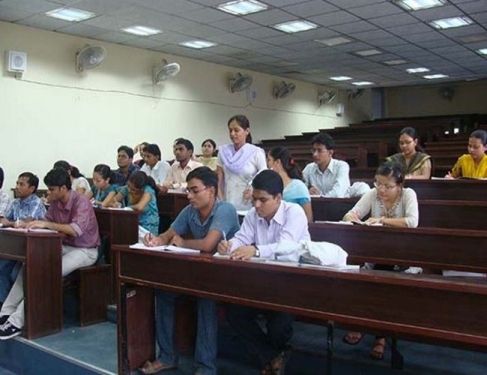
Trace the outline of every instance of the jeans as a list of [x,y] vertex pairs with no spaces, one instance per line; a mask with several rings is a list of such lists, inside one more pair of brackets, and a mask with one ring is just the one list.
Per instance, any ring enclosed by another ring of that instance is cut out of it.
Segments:
[[[217,355],[217,336],[218,320],[215,301],[197,298],[197,331],[194,358],[195,363],[194,365],[198,374],[212,375],[217,373],[216,361]],[[160,352],[158,359],[165,364],[177,366],[178,361],[178,354],[174,346],[175,301],[180,295],[157,290],[156,293],[156,337]]]

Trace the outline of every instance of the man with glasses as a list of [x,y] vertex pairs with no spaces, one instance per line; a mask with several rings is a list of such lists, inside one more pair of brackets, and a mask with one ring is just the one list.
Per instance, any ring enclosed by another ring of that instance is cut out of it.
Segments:
[[[220,240],[233,237],[239,228],[238,216],[234,206],[229,203],[217,200],[218,178],[215,172],[207,167],[199,167],[189,173],[186,179],[187,183],[187,193],[190,204],[183,209],[167,231],[157,237],[145,236],[144,243],[148,246],[157,246],[169,244],[192,249],[211,254],[215,251]],[[157,341],[160,351],[159,357],[153,362],[147,361],[140,370],[143,374],[151,374],[163,370],[176,368],[178,363],[178,355],[175,350],[173,341],[175,301],[178,295],[162,291],[156,291],[156,327]],[[195,353],[195,362],[196,374],[216,374],[217,342],[217,315],[215,301],[198,298],[198,317]],[[192,239],[184,239],[184,235],[189,235]]]
[[344,161],[333,159],[335,145],[332,137],[325,133],[320,133],[312,138],[312,154],[314,162],[307,165],[303,171],[303,178],[309,189],[310,195],[317,195],[325,197],[345,197],[347,190],[350,186],[349,171],[349,165]]

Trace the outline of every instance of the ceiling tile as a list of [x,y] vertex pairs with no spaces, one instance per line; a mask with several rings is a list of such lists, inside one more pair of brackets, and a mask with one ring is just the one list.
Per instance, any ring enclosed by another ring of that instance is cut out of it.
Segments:
[[42,29],[49,30],[54,30],[73,24],[70,22],[61,20],[50,17],[43,15],[36,15],[23,19],[17,22],[19,24]]
[[202,8],[197,10],[189,11],[185,12],[181,14],[181,17],[198,22],[205,24],[210,24],[216,21],[235,18],[233,15],[217,10],[209,8]]
[[6,6],[33,13],[43,13],[60,7],[58,4],[44,0],[2,0],[0,3],[2,6]]
[[183,0],[130,0],[133,4],[160,11],[165,13],[172,14],[179,14],[194,10],[203,8],[203,6],[194,2]]
[[369,18],[369,22],[378,26],[386,28],[410,24],[417,23],[417,19],[409,14],[405,13],[401,13],[399,14],[394,14],[381,17],[373,18]]
[[4,21],[13,22],[17,21],[21,19],[26,18],[33,15],[34,14],[30,11],[23,10],[19,8],[11,7],[3,5],[0,2],[0,19]]
[[379,3],[350,9],[349,8],[349,12],[359,17],[363,18],[367,18],[383,16],[400,13],[404,13],[402,9],[388,2]]
[[332,5],[321,0],[314,0],[310,1],[307,1],[297,4],[289,6],[283,7],[283,10],[297,16],[301,17],[305,17],[327,13],[339,10],[338,8]]
[[417,23],[399,26],[396,26],[387,28],[387,32],[388,31],[398,36],[403,37],[410,36],[408,35],[419,33],[438,33],[433,28],[428,25],[421,23]]
[[258,27],[250,29],[245,30],[241,30],[235,33],[243,36],[252,38],[256,39],[260,39],[272,37],[281,36],[282,34],[283,33],[275,29],[268,27],[260,26],[262,27]]
[[456,7],[452,5],[447,5],[449,6],[444,6],[427,9],[421,10],[414,12],[414,16],[422,20],[427,21],[451,17],[462,16],[465,14]]
[[236,19],[231,19],[219,21],[212,23],[212,26],[226,31],[235,32],[242,30],[250,29],[258,27],[259,25],[257,24],[241,18],[234,18]]
[[458,3],[458,7],[462,10],[466,12],[473,13],[486,11],[487,9],[487,0],[477,0],[475,1],[471,1],[459,4]]
[[375,26],[368,22],[364,21],[358,21],[356,22],[349,23],[345,24],[337,25],[330,26],[330,30],[331,29],[344,34],[350,34],[365,31],[376,30],[377,28]]
[[296,16],[290,14],[278,9],[271,9],[268,10],[252,14],[243,17],[243,18],[265,26],[273,25],[292,20],[296,20]]
[[359,18],[347,12],[343,11],[339,11],[316,16],[308,17],[308,20],[313,21],[311,22],[317,23],[326,27],[336,25],[347,23],[355,22],[359,21]]
[[371,4],[384,2],[384,0],[326,0],[326,1],[335,5],[340,8],[345,9],[356,7],[360,7],[364,5],[369,5]]

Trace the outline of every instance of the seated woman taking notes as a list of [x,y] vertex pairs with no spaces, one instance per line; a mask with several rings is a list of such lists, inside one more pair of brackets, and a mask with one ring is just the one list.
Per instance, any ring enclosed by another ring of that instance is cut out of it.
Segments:
[[460,156],[450,172],[444,177],[451,178],[472,178],[476,179],[487,178],[487,159],[485,152],[487,149],[487,132],[483,130],[476,130],[470,134],[468,145],[468,154]]
[[95,205],[99,205],[103,207],[108,207],[112,199],[116,195],[117,189],[117,185],[112,182],[113,177],[113,173],[108,165],[103,164],[99,164],[95,166],[93,173],[93,186],[91,189],[91,195]]

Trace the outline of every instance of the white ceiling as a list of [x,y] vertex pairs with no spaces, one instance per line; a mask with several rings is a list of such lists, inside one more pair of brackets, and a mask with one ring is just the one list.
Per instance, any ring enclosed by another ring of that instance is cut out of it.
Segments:
[[[331,81],[328,77],[346,75],[358,80],[375,82],[375,87],[385,87],[433,83],[422,78],[422,74],[408,74],[404,69],[418,66],[430,68],[432,74],[438,73],[447,74],[450,78],[433,82],[457,81],[487,78],[487,59],[475,52],[480,48],[487,48],[487,0],[449,0],[445,6],[410,13],[387,0],[259,0],[269,6],[269,10],[244,16],[234,16],[215,8],[227,0],[0,0],[0,20],[47,30],[148,49],[321,84],[350,88],[351,84]],[[67,5],[96,13],[96,17],[77,23],[73,23],[48,17],[45,12]],[[305,19],[320,25],[317,29],[288,35],[274,29],[270,26],[294,19]],[[427,23],[432,20],[465,15],[475,21],[472,25],[441,31],[436,30]],[[162,34],[146,37],[139,37],[120,31],[126,26],[143,25],[163,30]],[[177,44],[192,39],[203,39],[218,43],[213,47],[197,51]],[[352,43],[330,47],[314,41],[339,36],[353,39]],[[379,49],[382,54],[362,58],[353,53],[364,49]],[[408,63],[388,67],[383,61],[403,59]]]

